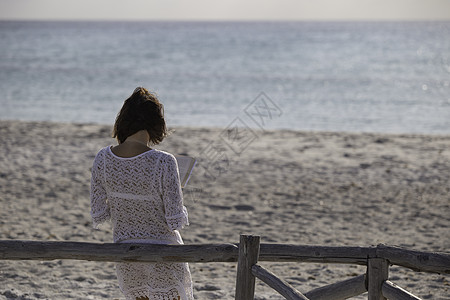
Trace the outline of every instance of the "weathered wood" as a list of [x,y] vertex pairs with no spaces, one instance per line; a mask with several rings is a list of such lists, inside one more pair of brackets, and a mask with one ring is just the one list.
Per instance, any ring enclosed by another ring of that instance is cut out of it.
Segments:
[[305,294],[306,297],[312,300],[334,300],[347,299],[361,294],[367,292],[366,281],[366,275],[365,274],[343,281],[339,282],[315,289],[310,291]]
[[[367,279],[368,283],[369,299],[385,299],[382,295],[399,299],[421,299],[387,281],[388,269],[388,263],[395,264],[415,270],[436,273],[450,274],[450,254],[417,251],[381,245],[374,247],[333,247],[271,244],[259,244],[259,237],[246,237],[256,245],[243,247],[246,268],[237,268],[246,271],[253,284],[243,283],[241,289],[250,286],[252,290],[249,294],[254,295],[254,277],[251,268],[258,259],[257,249],[261,249],[259,255],[259,261],[284,261],[334,263],[343,263],[368,265],[368,272]],[[234,244],[203,244],[181,245],[130,244],[110,243],[101,244],[80,242],[0,240],[0,260],[43,260],[70,259],[94,261],[125,262],[188,262],[192,263],[201,262],[236,262],[241,248]],[[305,295],[313,299],[331,299],[326,297],[334,288],[338,289],[348,284],[350,290],[354,287],[354,292],[362,290],[362,276],[314,290]],[[248,249],[254,249],[255,253],[248,256]],[[340,291],[336,291],[333,299],[338,299]],[[241,285],[239,278],[237,284]],[[251,298],[240,298],[246,300]],[[320,297],[316,298],[319,293]]]
[[392,264],[398,265],[409,268],[416,271],[423,271],[444,274],[450,274],[450,254],[446,253],[438,253],[410,250],[394,247],[382,245],[377,245],[377,256],[387,259]]
[[233,244],[212,244],[190,245],[169,245],[114,243],[107,243],[103,244],[79,242],[63,242],[51,241],[47,242],[29,241],[3,240],[0,243],[0,260],[44,260],[69,259],[95,261],[126,262],[233,262],[237,261],[238,248]]
[[252,273],[252,266],[257,263],[258,258],[259,254],[260,244],[260,236],[242,235],[240,237],[238,263],[236,283],[236,289],[235,300],[254,300],[255,282],[255,278]]
[[347,246],[341,247],[319,246],[312,246],[281,244],[260,244],[260,252],[259,261],[296,262],[328,263],[337,263],[352,264],[367,265],[367,257],[375,257],[376,253],[376,248],[370,247],[351,247]]
[[[40,241],[0,240],[0,259],[7,260],[42,260],[65,259],[75,259],[97,261],[146,261],[150,262],[159,261],[214,262],[236,262],[238,258],[238,246],[233,244],[171,245],[127,244],[120,244],[108,243],[104,244],[94,243],[59,241],[44,242]],[[450,274],[450,254],[418,251],[380,245],[376,247],[336,247],[269,244],[260,244],[260,250],[259,261],[300,262],[325,263],[340,263],[366,265],[367,259],[376,257],[385,258],[392,264],[403,266],[415,270],[435,273]]]
[[[143,262],[170,261],[180,262],[183,258],[188,262],[238,262],[238,246],[233,244],[171,245],[134,244],[95,243],[60,241],[46,241],[0,240],[0,259],[7,260],[39,260],[72,259],[99,261],[111,261],[115,262],[126,261],[139,261]],[[269,244],[261,244],[260,260],[267,261],[315,262],[332,263],[352,263],[365,265],[370,248],[354,247],[330,247]]]
[[367,274],[368,286],[368,300],[386,300],[382,293],[382,286],[384,281],[388,279],[388,268],[389,266],[387,260],[380,258],[370,258],[368,261],[368,270]]
[[261,280],[275,290],[284,297],[289,300],[308,300],[308,298],[297,290],[291,285],[287,282],[279,278],[271,272],[259,265],[253,265],[252,270],[253,275]]
[[388,280],[387,280],[383,283],[382,288],[382,290],[383,296],[391,300],[420,300],[422,299],[405,290]]

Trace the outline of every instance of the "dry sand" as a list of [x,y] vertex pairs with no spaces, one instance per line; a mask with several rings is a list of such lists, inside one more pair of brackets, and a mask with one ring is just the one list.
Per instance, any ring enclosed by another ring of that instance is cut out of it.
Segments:
[[[240,233],[260,235],[263,242],[321,245],[348,245],[369,246],[381,243],[419,250],[449,252],[450,248],[450,180],[450,136],[365,134],[328,133],[288,131],[244,132],[243,139],[233,139],[233,133],[211,128],[177,128],[175,132],[156,148],[174,153],[203,157],[184,192],[191,223],[182,233],[185,243],[238,242]],[[34,122],[0,121],[1,154],[0,159],[0,239],[111,242],[111,230],[104,227],[102,231],[92,230],[89,212],[89,180],[92,160],[99,149],[114,142],[109,136],[111,126]],[[102,263],[68,260],[50,261],[0,261],[0,299],[123,299],[118,287],[113,263]],[[296,263],[262,263],[303,292],[366,272],[363,266]],[[211,264],[191,264],[196,299],[234,299],[236,263],[215,263]],[[425,299],[450,299],[450,276],[417,272],[393,266],[390,270],[391,280]],[[258,280],[255,299],[283,299]],[[366,294],[354,299],[368,299]]]

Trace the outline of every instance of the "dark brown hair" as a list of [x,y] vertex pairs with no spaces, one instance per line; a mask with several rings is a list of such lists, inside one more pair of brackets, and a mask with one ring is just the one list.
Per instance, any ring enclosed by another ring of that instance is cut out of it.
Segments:
[[163,105],[159,101],[156,96],[143,87],[138,87],[128,99],[126,99],[116,118],[113,131],[113,137],[116,138],[119,143],[122,143],[130,136],[141,130],[146,130],[150,137],[149,142],[154,145],[160,143],[168,134],[165,122]]

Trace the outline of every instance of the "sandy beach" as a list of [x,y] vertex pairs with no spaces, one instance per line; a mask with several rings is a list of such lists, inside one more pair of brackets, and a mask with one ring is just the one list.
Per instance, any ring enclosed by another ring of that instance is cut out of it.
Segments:
[[[233,139],[233,133],[219,128],[177,128],[163,143],[154,148],[177,154],[185,154],[201,158],[184,192],[185,204],[189,211],[190,225],[181,232],[185,243],[238,243],[240,234],[261,235],[261,243],[281,243],[338,246],[368,246],[382,243],[416,250],[450,252],[450,136],[288,131],[284,130],[254,131],[244,132],[241,139]],[[112,242],[112,230],[106,225],[100,230],[92,229],[89,208],[90,167],[97,151],[115,142],[110,136],[111,126],[38,122],[0,121],[0,139],[2,147],[0,158],[0,239],[64,241]],[[103,263],[69,260],[49,261],[0,261],[0,299],[123,299],[118,286],[113,263]],[[297,263],[261,263],[303,292],[364,273],[364,266]],[[215,263],[211,264],[191,264],[195,299],[234,299],[236,263]],[[390,270],[390,279],[423,299],[450,299],[450,276],[419,272],[393,266]],[[256,299],[284,299],[259,281],[256,288]],[[366,294],[354,299],[368,299]]]

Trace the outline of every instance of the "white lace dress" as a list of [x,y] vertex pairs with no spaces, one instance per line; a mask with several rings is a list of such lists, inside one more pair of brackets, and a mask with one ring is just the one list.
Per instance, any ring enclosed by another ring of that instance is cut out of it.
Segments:
[[[131,158],[124,158],[113,155],[111,146],[101,149],[96,156],[93,164],[91,182],[91,214],[95,229],[101,223],[110,220],[113,227],[113,242],[122,243],[136,242],[166,244],[183,244],[182,240],[178,230],[188,224],[188,214],[183,202],[177,163],[173,155],[165,152],[153,149]],[[145,296],[152,300],[171,300],[178,297],[184,300],[193,299],[192,283],[190,271],[187,263],[117,263],[116,268],[119,285],[127,300]]]

